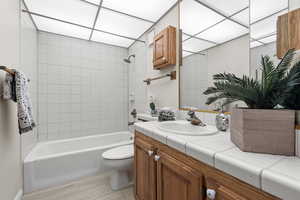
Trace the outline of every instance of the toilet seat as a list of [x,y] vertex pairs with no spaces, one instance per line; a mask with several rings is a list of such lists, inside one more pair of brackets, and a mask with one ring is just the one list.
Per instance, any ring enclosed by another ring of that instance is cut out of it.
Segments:
[[102,155],[103,158],[109,160],[122,160],[132,158],[134,154],[134,149],[133,144],[129,144],[131,145],[118,146],[120,147],[113,148],[104,152]]

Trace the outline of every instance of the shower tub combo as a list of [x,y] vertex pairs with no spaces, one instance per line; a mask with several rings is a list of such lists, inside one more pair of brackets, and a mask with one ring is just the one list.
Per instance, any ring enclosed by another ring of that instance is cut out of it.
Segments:
[[108,149],[133,143],[132,133],[125,131],[124,132],[120,132],[105,134],[94,136],[90,136],[71,139],[52,141],[38,143],[35,147],[24,160],[24,192],[27,193],[68,182],[84,176],[91,175],[98,173],[104,173],[110,171],[109,167],[105,166],[103,163],[102,153]]

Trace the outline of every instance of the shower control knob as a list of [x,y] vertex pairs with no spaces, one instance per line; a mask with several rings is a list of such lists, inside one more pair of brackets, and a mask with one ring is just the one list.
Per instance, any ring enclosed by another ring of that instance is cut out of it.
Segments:
[[216,196],[216,191],[212,189],[207,189],[206,194],[209,200],[214,200]]
[[148,153],[149,156],[152,156],[154,152],[155,151],[149,150]]
[[154,158],[155,161],[157,161],[161,158],[160,157],[159,155],[155,155]]

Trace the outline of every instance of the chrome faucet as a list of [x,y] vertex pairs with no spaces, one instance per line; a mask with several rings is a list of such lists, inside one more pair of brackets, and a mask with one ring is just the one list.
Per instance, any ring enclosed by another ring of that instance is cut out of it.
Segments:
[[197,109],[193,108],[189,108],[191,109],[187,112],[187,114],[189,117],[185,119],[188,121],[193,125],[200,126],[205,126],[207,125],[203,123],[197,116],[195,112]]

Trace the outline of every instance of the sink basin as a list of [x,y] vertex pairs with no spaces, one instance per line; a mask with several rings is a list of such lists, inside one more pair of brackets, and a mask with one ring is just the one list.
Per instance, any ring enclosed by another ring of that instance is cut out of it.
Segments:
[[216,134],[219,131],[213,126],[208,125],[204,127],[199,126],[195,126],[191,124],[187,121],[168,121],[166,122],[162,122],[158,124],[158,129],[162,130],[163,131],[169,132],[180,135],[195,136],[204,136]]

